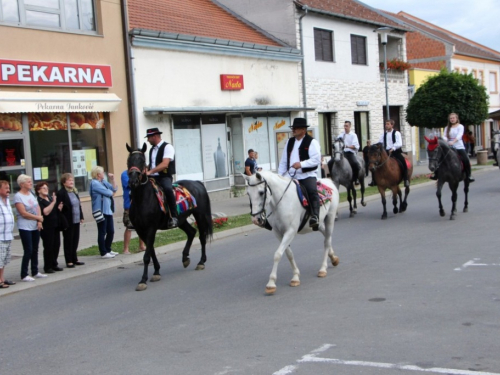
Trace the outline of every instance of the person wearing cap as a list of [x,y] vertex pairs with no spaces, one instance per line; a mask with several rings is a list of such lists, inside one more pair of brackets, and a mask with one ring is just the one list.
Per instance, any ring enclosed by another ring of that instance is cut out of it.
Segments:
[[352,171],[352,180],[356,182],[357,186],[359,183],[358,178],[360,167],[357,156],[358,151],[360,147],[359,143],[358,138],[355,132],[351,132],[351,121],[345,121],[344,126],[344,131],[336,138],[344,141],[344,156],[348,161],[351,167]]
[[[321,152],[319,142],[306,133],[309,126],[305,118],[295,118],[291,127],[293,135],[293,137],[288,140],[283,152],[279,165],[278,173],[283,176],[288,173],[294,178],[298,180],[308,193],[310,206],[312,211],[309,226],[318,231],[319,221],[319,199],[316,182],[317,182],[316,171],[321,162]],[[290,172],[290,168],[295,169],[295,174]]]
[[149,162],[147,175],[154,178],[155,180],[163,189],[168,207],[170,212],[170,218],[168,222],[168,228],[173,228],[178,226],[177,210],[176,199],[173,190],[172,184],[173,180],[173,176],[176,172],[174,159],[175,153],[174,147],[170,144],[162,140],[161,133],[158,128],[149,128],[146,137],[149,143],[153,146],[150,150],[149,155]]
[[255,174],[257,165],[254,156],[255,153],[253,149],[249,149],[248,152],[248,157],[245,162],[245,174],[249,176]]
[[400,132],[393,129],[395,121],[391,119],[385,121],[385,132],[381,135],[379,139],[379,143],[383,144],[389,156],[397,159],[401,163],[399,163],[402,170],[404,186],[407,187],[409,186],[408,174],[408,170],[407,166],[406,161],[402,153],[402,137]]

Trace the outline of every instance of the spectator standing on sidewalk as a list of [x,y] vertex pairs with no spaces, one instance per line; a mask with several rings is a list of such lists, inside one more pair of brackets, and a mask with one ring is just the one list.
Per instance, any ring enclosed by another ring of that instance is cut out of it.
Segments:
[[[14,200],[17,211],[17,218],[18,228],[24,252],[21,265],[21,280],[27,282],[36,280],[32,277],[39,278],[44,278],[48,276],[39,272],[38,267],[38,251],[40,236],[40,232],[43,227],[43,219],[37,199],[32,191],[33,183],[31,177],[22,173],[18,178],[17,182],[20,187],[20,191],[15,194]],[[33,277],[28,276],[28,268],[31,262],[31,272]]]
[[11,257],[11,243],[13,239],[14,218],[9,198],[10,190],[9,182],[5,180],[0,180],[0,289],[7,288],[11,285],[15,285],[15,282],[4,279],[4,269],[6,265],[10,263]]
[[474,135],[473,135],[472,131],[469,130],[468,132],[469,148],[469,153],[471,157],[474,157],[475,155],[475,144],[476,140]]
[[41,232],[41,236],[43,245],[44,271],[45,273],[50,274],[55,273],[55,271],[61,271],[64,269],[59,267],[57,259],[59,255],[60,245],[60,234],[58,228],[58,211],[62,210],[63,205],[62,201],[56,206],[57,199],[54,191],[50,197],[48,183],[42,180],[36,184],[35,189],[43,218],[43,228]]
[[[131,231],[134,229],[129,217],[129,212],[131,203],[130,196],[130,192],[128,171],[126,170],[121,173],[121,180],[123,192],[123,203],[124,211],[123,215],[124,233],[123,250],[123,254],[130,254],[129,246],[131,238]],[[139,237],[139,247],[140,251],[145,251],[145,245],[143,241]]]

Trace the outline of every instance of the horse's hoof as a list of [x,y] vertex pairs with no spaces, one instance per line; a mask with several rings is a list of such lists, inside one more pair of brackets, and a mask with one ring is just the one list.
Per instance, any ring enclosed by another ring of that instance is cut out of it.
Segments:
[[340,219],[337,217],[336,216],[335,221],[338,221]]
[[290,283],[291,288],[292,287],[296,287],[300,285],[300,281],[296,280],[292,280]]
[[445,216],[445,211],[443,210],[444,211],[440,211],[440,216],[443,217]]
[[382,220],[386,220],[387,219],[387,215],[385,214],[386,215],[382,215],[381,218]]
[[455,220],[455,215],[451,215],[450,218],[450,220]]
[[352,212],[355,214],[357,214],[357,208],[355,208],[355,210],[354,208]]
[[351,212],[349,217],[351,218],[355,216],[354,214],[356,213],[352,212]]
[[136,288],[135,290],[138,291],[142,291],[147,289],[147,284],[145,283],[139,283]]
[[468,208],[467,207],[463,209],[463,211],[464,213],[468,212]]
[[204,264],[198,264],[196,268],[194,269],[197,270],[204,270],[205,268]]
[[184,261],[183,260],[183,264],[184,268],[187,268],[190,264],[190,259],[188,259]]
[[150,280],[152,282],[156,282],[161,280],[161,275],[157,274],[159,275],[153,275]]
[[339,263],[339,257],[337,256],[332,256],[334,257],[330,257],[332,264],[334,267],[338,265]]
[[393,212],[394,214],[398,214],[399,211],[398,208],[394,207],[396,208],[393,208]]
[[265,293],[268,295],[273,295],[275,293],[276,289],[276,287],[266,287]]
[[366,207],[367,204],[363,201],[362,200],[361,205],[364,207]]
[[320,278],[325,278],[327,276],[327,272],[325,271],[319,271],[317,276]]

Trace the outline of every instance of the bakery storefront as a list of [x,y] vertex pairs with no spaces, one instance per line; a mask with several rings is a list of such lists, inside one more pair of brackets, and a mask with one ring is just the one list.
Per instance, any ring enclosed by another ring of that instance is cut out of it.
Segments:
[[107,170],[106,132],[110,125],[109,112],[116,111],[121,101],[120,97],[106,91],[112,87],[110,66],[80,64],[9,60],[0,60],[0,179],[9,181],[11,188],[11,198],[19,189],[16,179],[22,173],[32,176],[34,184],[40,181],[47,181],[51,192],[60,188],[59,180],[62,173],[71,172],[75,177],[75,184],[80,192],[87,193],[91,168],[96,165],[102,166]]

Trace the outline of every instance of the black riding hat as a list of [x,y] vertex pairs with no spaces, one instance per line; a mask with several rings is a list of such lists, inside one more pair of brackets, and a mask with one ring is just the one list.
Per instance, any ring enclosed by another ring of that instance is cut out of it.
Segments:
[[307,119],[298,117],[293,120],[293,124],[289,127],[292,128],[308,128],[309,126],[307,123]]

